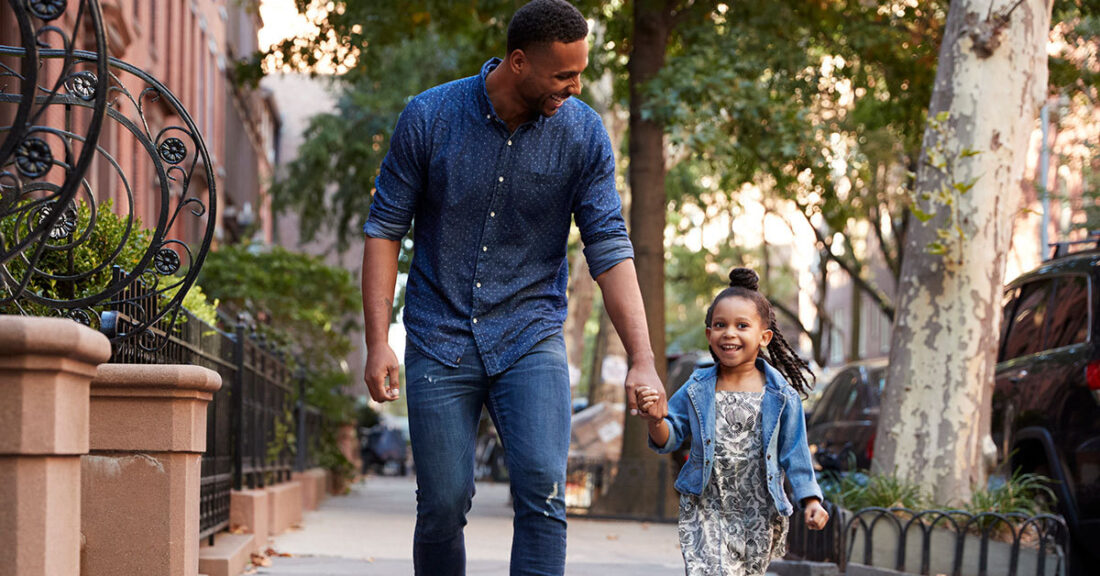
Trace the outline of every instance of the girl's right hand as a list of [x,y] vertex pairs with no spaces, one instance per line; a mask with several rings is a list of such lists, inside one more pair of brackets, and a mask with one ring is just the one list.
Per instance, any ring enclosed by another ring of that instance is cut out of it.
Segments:
[[661,414],[651,414],[649,409],[657,403],[660,397],[659,393],[655,390],[647,386],[640,386],[635,388],[636,402],[640,415],[644,418],[650,420],[659,420],[663,419],[665,415]]

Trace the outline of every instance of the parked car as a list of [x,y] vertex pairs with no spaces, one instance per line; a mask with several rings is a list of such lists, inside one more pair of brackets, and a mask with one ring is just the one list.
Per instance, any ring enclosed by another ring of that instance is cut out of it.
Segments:
[[847,471],[854,465],[856,469],[868,469],[873,455],[873,449],[881,396],[886,376],[887,360],[881,359],[857,362],[844,366],[823,389],[820,397],[807,412],[807,439],[818,465],[822,470]]
[[1042,474],[1053,479],[1051,487],[1058,499],[1056,509],[1065,518],[1073,536],[1073,548],[1090,556],[1084,561],[1093,566],[1100,558],[1096,542],[1100,541],[1100,313],[1100,249],[1065,255],[1063,244],[1054,258],[1010,283],[1004,294],[1004,313],[992,401],[992,435],[1001,461],[1009,464],[1011,469]]

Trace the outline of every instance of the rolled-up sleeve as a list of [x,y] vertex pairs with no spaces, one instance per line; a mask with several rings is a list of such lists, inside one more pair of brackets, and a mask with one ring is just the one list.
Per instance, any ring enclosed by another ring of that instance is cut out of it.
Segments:
[[580,182],[580,187],[575,197],[573,208],[574,219],[580,231],[587,263],[592,277],[596,278],[620,262],[635,257],[622,214],[622,204],[615,185],[615,162],[611,143],[601,123],[591,136],[590,152],[587,156],[589,160]]
[[400,115],[390,142],[390,147],[382,163],[375,185],[376,190],[371,203],[368,217],[363,229],[365,234],[370,237],[399,240],[408,232],[412,222],[417,198],[426,180],[427,155],[430,123],[420,101],[414,98]]

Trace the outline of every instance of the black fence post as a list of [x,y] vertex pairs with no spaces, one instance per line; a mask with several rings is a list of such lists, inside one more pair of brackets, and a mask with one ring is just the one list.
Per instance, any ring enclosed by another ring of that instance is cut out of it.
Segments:
[[239,319],[234,336],[234,349],[233,360],[236,368],[233,382],[232,399],[232,426],[234,445],[233,485],[235,490],[243,490],[243,467],[245,446],[244,425],[244,400],[243,381],[245,368],[244,363],[244,342],[246,335],[244,322]]
[[297,413],[296,432],[296,443],[297,445],[295,466],[297,471],[301,472],[307,469],[307,454],[309,443],[307,438],[309,431],[307,426],[306,401],[306,379],[305,370],[301,367],[297,369],[296,377],[298,384],[298,396],[296,406]]

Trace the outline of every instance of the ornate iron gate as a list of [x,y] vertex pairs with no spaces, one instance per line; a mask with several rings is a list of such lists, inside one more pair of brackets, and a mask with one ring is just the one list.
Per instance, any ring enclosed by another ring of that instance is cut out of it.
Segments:
[[[65,316],[105,332],[115,344],[124,343],[153,351],[165,345],[164,332],[147,330],[163,318],[174,324],[184,297],[195,280],[214,235],[216,204],[215,175],[205,144],[187,110],[164,84],[140,68],[109,56],[99,0],[7,0],[20,35],[18,45],[0,45],[0,147],[0,312]],[[102,134],[112,132],[129,134],[137,144],[133,153],[144,155],[154,174],[150,181],[127,174],[116,150],[100,142]],[[103,200],[113,195],[121,201],[111,208],[119,214],[122,230],[107,247],[102,245],[108,224]],[[136,199],[155,205],[155,226],[147,232],[137,229]],[[179,230],[197,230],[202,236],[189,245],[179,238]],[[124,290],[136,282],[144,283],[143,290]],[[87,174],[94,165],[97,178]],[[124,317],[112,310],[126,310]]]

